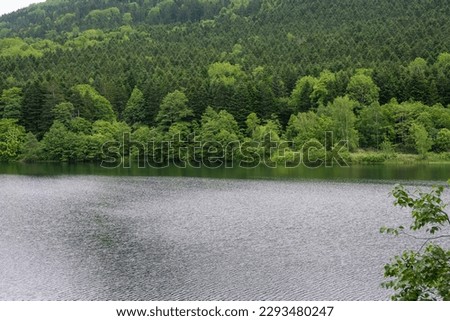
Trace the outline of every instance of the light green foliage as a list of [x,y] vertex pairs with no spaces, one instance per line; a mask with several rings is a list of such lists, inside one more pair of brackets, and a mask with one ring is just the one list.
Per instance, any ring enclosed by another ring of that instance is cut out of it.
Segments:
[[286,138],[294,143],[296,150],[300,150],[304,144],[314,139],[315,140],[324,144],[325,136],[325,132],[331,127],[332,119],[328,117],[324,116],[320,117],[315,113],[311,111],[307,113],[300,113],[296,116],[292,115],[286,129]]
[[73,132],[79,134],[91,134],[92,132],[92,123],[85,119],[80,117],[76,117],[72,119],[71,119],[68,125],[68,128]]
[[131,135],[132,131],[130,127],[126,123],[120,122],[109,122],[100,120],[93,123],[92,128],[92,135],[90,136],[88,141],[90,145],[90,158],[98,160],[103,158],[101,157],[104,156],[100,154],[101,146],[106,143],[111,143],[113,142],[121,146],[124,141],[126,135]]
[[86,38],[92,40],[102,40],[106,37],[106,33],[100,29],[90,29],[85,31],[81,34],[81,35]]
[[254,141],[262,142],[266,139],[268,135],[270,135],[273,142],[281,141],[280,140],[280,138],[281,130],[279,122],[275,119],[270,119],[265,122],[265,124],[257,126],[256,127],[251,137]]
[[178,121],[180,122],[174,122],[169,128],[166,134],[166,140],[170,140],[174,139],[175,144],[178,137],[182,142],[188,142],[191,134],[191,127],[192,129],[191,123],[182,121]]
[[296,38],[295,35],[291,34],[293,33],[288,32],[286,36],[288,41],[291,42],[295,41]]
[[392,158],[395,154],[395,150],[394,146],[390,141],[386,140],[387,141],[383,141],[380,145],[380,149],[385,157],[389,159],[390,158]]
[[243,7],[247,7],[249,5],[250,1],[251,0],[231,0],[231,8],[235,9],[239,9]]
[[422,58],[417,58],[409,64],[407,69],[408,71],[408,78],[407,85],[412,99],[426,103],[430,100],[431,88],[427,78],[427,76],[429,69],[427,62]]
[[444,128],[438,132],[436,142],[436,146],[438,150],[438,151],[445,152],[450,152],[450,129]]
[[270,156],[274,155],[274,152],[277,147],[276,144],[281,143],[281,127],[279,121],[275,118],[267,120],[262,124],[256,126],[253,131],[250,140],[259,145],[258,152],[261,155],[265,154],[266,156]]
[[[239,124],[244,124],[246,115],[250,112],[251,104],[258,104],[258,98],[265,99],[264,95],[271,92],[268,90],[264,90],[262,95],[258,95],[258,82],[254,81],[254,100],[250,100],[249,93],[250,89],[248,85],[246,72],[245,74],[240,65],[235,65],[228,62],[218,62],[209,66],[208,72],[210,87],[209,85],[211,96],[211,106],[219,110],[224,109],[233,115]],[[258,69],[254,75],[256,78],[260,78],[261,69]]]
[[108,39],[106,34],[101,30],[97,29],[89,29],[80,34],[76,34],[75,36],[71,38],[65,43],[63,48],[66,49],[72,48],[79,49],[86,49],[93,46],[100,45]]
[[435,129],[434,127],[434,123],[430,113],[428,111],[424,111],[419,114],[416,119],[416,123],[421,124],[426,129],[428,133],[430,133]]
[[416,58],[415,60],[411,62],[408,66],[408,71],[412,77],[416,77],[425,78],[425,76],[427,69],[428,65],[425,59],[421,58]]
[[169,159],[176,162],[179,161],[186,161],[190,155],[188,154],[187,149],[189,147],[189,143],[192,139],[192,127],[190,123],[183,121],[179,121],[171,124],[171,125],[165,134],[165,141],[171,141],[170,145],[172,152],[168,155],[166,155]]
[[123,120],[129,124],[137,124],[146,122],[146,109],[144,96],[142,92],[136,87],[135,87],[128,101],[125,109],[123,113]]
[[85,144],[86,154],[84,160],[88,161],[95,160],[102,160],[104,156],[101,152],[102,150],[102,146],[106,143],[117,143],[120,147],[124,139],[125,135],[131,134],[131,130],[129,126],[122,122],[109,122],[100,120],[93,123],[90,130],[88,135],[83,135],[85,138]]
[[322,105],[326,105],[334,99],[336,92],[336,75],[328,70],[326,70],[321,73],[319,78],[314,84],[313,90],[311,96],[312,101],[318,104]]
[[389,136],[389,140],[396,143],[400,150],[411,152],[418,152],[416,137],[412,128],[414,124],[420,125],[425,128],[430,139],[436,139],[436,136],[440,129],[446,128],[450,128],[450,110],[439,105],[430,107],[418,102],[405,102],[400,104],[394,100],[388,104],[381,106],[383,117],[387,120],[388,124],[386,132]]
[[212,86],[218,86],[222,85],[226,87],[235,85],[237,81],[243,79],[245,76],[239,65],[233,65],[228,62],[218,62],[211,65],[208,70],[208,73],[210,80]]
[[216,141],[225,145],[225,144],[229,142],[241,140],[241,136],[237,122],[231,114],[224,110],[217,112],[210,107],[208,107],[202,117],[201,124],[201,137],[202,141],[209,141],[211,142]]
[[92,86],[88,85],[78,85],[72,88],[74,95],[72,98],[72,102],[75,107],[75,112],[79,114],[82,117],[92,121],[99,120],[114,121],[116,117],[111,104],[107,99],[99,94]]
[[57,105],[52,109],[52,113],[54,120],[57,120],[66,125],[71,121],[74,115],[75,109],[75,108],[72,103],[65,102]]
[[439,55],[439,56],[435,64],[435,71],[437,75],[437,87],[438,93],[443,99],[440,101],[445,105],[450,105],[450,90],[448,90],[450,83],[450,53],[443,53]]
[[22,115],[22,111],[23,95],[22,89],[17,87],[12,88],[3,90],[3,91],[0,97],[0,115],[4,118],[16,119],[20,119]]
[[254,135],[255,131],[257,128],[261,123],[261,121],[256,114],[257,113],[252,113],[250,114],[249,114],[246,121],[247,129],[247,134],[251,137]]
[[192,116],[193,114],[192,110],[187,106],[188,100],[186,96],[183,92],[177,90],[173,92],[166,95],[161,104],[160,109],[155,119],[158,124],[164,128],[169,128],[173,124],[180,121],[184,120],[188,117]]
[[122,16],[121,15],[120,10],[116,7],[112,7],[102,10],[92,10],[85,18],[86,22],[93,25],[106,27],[112,25],[116,25],[120,24]]
[[41,145],[37,139],[35,135],[30,132],[29,131],[24,139],[24,141],[22,145],[22,149],[20,157],[22,161],[30,162],[37,161],[39,160],[40,156],[40,149]]
[[279,6],[282,4],[283,0],[263,0],[261,6],[261,10],[268,11],[270,11],[269,12],[274,10]]
[[58,121],[55,121],[51,128],[44,136],[42,143],[42,156],[47,160],[54,160],[66,162],[69,161],[75,161],[82,157],[83,152],[83,142],[81,136],[69,131],[64,124]]
[[161,10],[160,7],[156,6],[156,7],[151,8],[148,13],[148,17],[151,22],[157,22],[159,19]]
[[79,162],[86,161],[101,160],[103,156],[101,153],[102,149],[102,145],[108,142],[114,142],[118,143],[122,142],[125,133],[131,133],[131,129],[126,124],[117,122],[97,121],[91,125],[81,118],[75,118],[69,123],[69,128],[59,121],[55,121],[49,131],[45,134],[40,146],[41,154],[41,159],[68,162]]
[[217,155],[224,156],[227,160],[231,160],[233,156],[233,151],[230,147],[232,143],[242,142],[243,138],[240,132],[237,122],[231,114],[224,110],[217,112],[210,107],[208,107],[202,117],[201,124],[200,137],[197,138],[202,142],[203,152],[202,157],[208,157],[210,149]]
[[95,134],[91,135],[84,135],[82,136],[84,140],[84,150],[85,150],[82,161],[99,161],[103,159],[104,158],[104,154],[102,152],[102,148],[105,143],[109,142],[109,140],[102,135],[98,134]]
[[379,150],[380,144],[384,141],[389,141],[393,138],[393,134],[394,128],[389,122],[387,117],[382,107],[378,103],[374,103],[369,106],[366,106],[361,109],[357,121],[356,127],[360,135],[360,146],[365,148],[370,147],[374,147]]
[[421,192],[415,193],[410,193],[403,186],[397,185],[392,193],[396,200],[395,204],[401,207],[410,209],[412,214],[412,222],[409,228],[410,232],[423,231],[429,236],[417,235],[412,235],[405,230],[409,229],[402,226],[395,228],[382,228],[380,232],[396,235],[403,235],[424,241],[422,245],[417,251],[410,250],[403,252],[401,256],[396,256],[391,262],[385,266],[385,277],[389,279],[383,283],[384,288],[393,289],[396,293],[392,296],[392,300],[404,301],[435,300],[450,300],[450,252],[442,247],[438,242],[443,239],[449,238],[450,218],[446,210],[447,205],[442,199],[444,187],[434,187],[430,193]]
[[10,76],[6,78],[5,83],[8,87],[11,87],[18,86],[18,82],[16,78],[11,76]]
[[231,58],[233,58],[237,60],[243,56],[244,47],[240,44],[235,44],[233,47],[231,54],[230,53]]
[[31,46],[23,40],[19,38],[4,38],[0,40],[0,57],[28,57],[26,56],[42,57],[43,53],[36,49]]
[[131,13],[124,13],[122,20],[124,25],[131,25],[133,21],[133,18]]
[[309,140],[301,146],[298,146],[302,148],[298,150],[301,151],[302,155],[303,162],[306,164],[312,164],[317,161],[320,161],[325,159],[327,154],[327,151],[324,145],[318,140],[313,138]]
[[164,140],[164,136],[162,132],[157,130],[156,128],[151,128],[147,126],[143,125],[140,125],[132,134],[132,140],[140,143],[146,146],[151,142],[153,141],[159,143],[163,141]]
[[135,159],[145,157],[154,157],[154,159],[161,159],[161,144],[165,139],[163,133],[154,128],[150,128],[147,126],[141,125],[132,133],[131,137],[132,141],[139,144],[144,147],[144,154],[142,154],[142,150],[135,146],[131,146],[131,157]]
[[440,54],[436,62],[436,66],[438,70],[443,71],[450,71],[450,53],[446,52]]
[[110,140],[114,140],[120,142],[123,138],[124,134],[131,134],[131,130],[129,126],[125,123],[121,122],[109,122],[101,120],[93,123],[92,130],[93,134],[98,134],[104,136]]
[[23,149],[23,145],[26,138],[25,129],[21,126],[17,125],[16,120],[8,119],[0,119],[0,161],[10,161],[17,160],[20,154]]
[[359,141],[358,133],[355,128],[356,122],[356,117],[354,111],[358,103],[346,96],[344,97],[338,97],[326,107],[323,107],[320,113],[331,118],[331,126],[327,129],[333,133],[334,141],[336,143],[340,141],[346,141],[350,151],[354,150],[358,147]]
[[32,47],[35,49],[40,51],[44,53],[47,52],[53,52],[57,49],[61,48],[61,46],[54,42],[50,40],[44,39],[46,40],[41,40],[34,43],[33,43]]
[[418,153],[423,157],[425,157],[427,152],[432,148],[433,142],[428,133],[426,129],[423,125],[414,123],[411,127],[411,134],[413,137],[415,141],[415,146]]
[[152,23],[160,23],[163,19],[165,16],[170,15],[170,13],[174,11],[175,7],[175,3],[174,0],[162,0],[154,7],[149,10],[148,14],[148,18],[151,24]]
[[371,77],[367,75],[362,72],[355,75],[351,78],[347,88],[347,92],[350,98],[354,100],[359,102],[363,106],[368,106],[378,101],[379,97],[379,92],[380,90]]
[[434,124],[435,129],[443,129],[445,128],[450,129],[450,108],[446,108],[440,104],[437,104],[426,109],[427,113],[431,116],[432,123]]
[[73,13],[67,13],[67,14],[60,16],[55,22],[56,25],[59,26],[71,26],[72,24],[76,19],[76,15]]
[[315,107],[316,107],[314,103],[311,98],[314,89],[317,85],[318,79],[310,76],[305,76],[298,80],[289,100],[289,104],[294,112],[303,112],[308,111]]

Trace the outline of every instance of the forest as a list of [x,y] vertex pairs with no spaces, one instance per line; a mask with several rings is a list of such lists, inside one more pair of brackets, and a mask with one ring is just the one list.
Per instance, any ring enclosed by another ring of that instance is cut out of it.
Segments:
[[[450,161],[450,8],[444,0],[413,1],[313,0],[145,0],[128,1],[106,0],[49,0],[0,17],[0,161],[50,161],[79,162],[100,161],[106,158],[101,147],[112,141],[123,147],[125,134],[132,142],[148,146],[160,146],[145,151],[146,157],[178,161],[215,156],[225,157],[229,150],[219,150],[235,142],[242,142],[256,155],[268,155],[274,163],[292,161],[306,144],[315,145],[318,159],[328,154],[325,132],[333,132],[335,142],[346,140],[346,158],[351,162],[385,162],[406,154],[408,159]],[[138,148],[119,148],[123,157],[142,157]],[[191,152],[182,152],[193,149],[198,142],[204,142],[204,148]],[[238,151],[230,157],[243,157]],[[161,147],[168,141],[170,150]]]

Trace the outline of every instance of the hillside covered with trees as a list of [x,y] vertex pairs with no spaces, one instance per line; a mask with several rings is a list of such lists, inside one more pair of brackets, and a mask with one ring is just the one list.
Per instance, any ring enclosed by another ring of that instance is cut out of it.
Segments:
[[[101,146],[108,141],[122,142],[123,133],[130,133],[133,141],[148,145],[180,138],[177,143],[190,148],[198,141],[219,143],[223,146],[236,141],[246,142],[260,155],[266,153],[275,141],[281,152],[271,156],[274,161],[282,161],[311,141],[318,146],[325,145],[325,132],[333,132],[336,140],[347,140],[349,152],[372,151],[366,160],[384,161],[399,152],[419,154],[422,159],[434,151],[443,160],[450,160],[450,9],[444,0],[365,1],[361,0],[150,0],[124,1],[112,0],[49,0],[0,17],[0,161],[22,160],[89,161],[102,160]],[[155,157],[184,160],[198,153],[204,157],[218,146],[186,154],[177,151],[171,155],[162,148],[146,152]]]

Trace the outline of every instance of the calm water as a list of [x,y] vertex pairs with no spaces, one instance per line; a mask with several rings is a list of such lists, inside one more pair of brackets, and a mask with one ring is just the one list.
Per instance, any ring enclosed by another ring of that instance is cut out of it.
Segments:
[[[16,165],[0,166],[0,300],[386,300],[389,293],[380,288],[384,264],[403,249],[417,246],[409,240],[393,238],[378,234],[379,226],[404,224],[407,212],[394,208],[389,193],[395,183],[387,180],[408,180],[443,181],[450,176],[450,166],[424,167],[357,167],[340,171],[305,171],[301,174],[288,170],[277,172],[261,169],[250,171],[169,171],[153,173],[132,170],[125,172],[96,171],[94,166]],[[257,180],[243,180],[238,178],[262,178]]]

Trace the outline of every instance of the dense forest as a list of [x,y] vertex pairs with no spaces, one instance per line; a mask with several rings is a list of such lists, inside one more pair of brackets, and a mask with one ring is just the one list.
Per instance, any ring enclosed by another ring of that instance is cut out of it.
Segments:
[[[161,147],[144,152],[154,157],[180,160],[217,154],[216,141],[222,146],[238,141],[247,143],[257,155],[266,154],[275,144],[281,151],[269,155],[273,161],[284,161],[311,141],[326,151],[325,132],[333,132],[335,141],[348,140],[348,152],[369,151],[366,161],[383,161],[398,153],[414,153],[423,158],[437,152],[442,160],[450,160],[450,8],[445,0],[404,0],[392,1],[338,0],[144,0],[128,1],[106,0],[48,0],[10,14],[0,17],[0,160],[98,161],[103,159],[102,146],[107,142],[122,142],[124,134],[130,134],[131,141],[146,145],[163,146],[163,142],[171,141],[171,153]],[[181,153],[180,144],[189,149],[198,141],[208,142],[207,148]],[[123,156],[140,154],[131,148]]]

